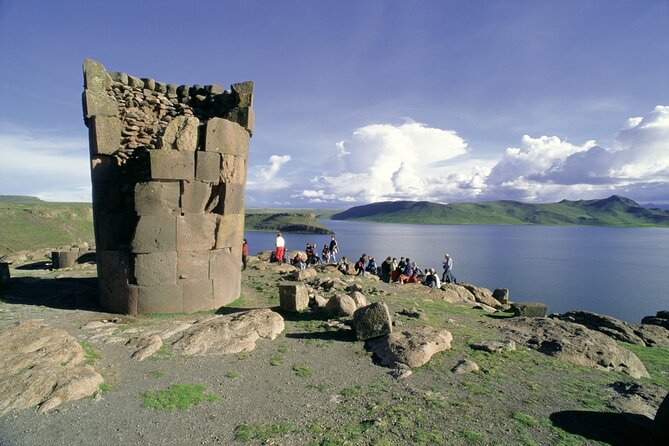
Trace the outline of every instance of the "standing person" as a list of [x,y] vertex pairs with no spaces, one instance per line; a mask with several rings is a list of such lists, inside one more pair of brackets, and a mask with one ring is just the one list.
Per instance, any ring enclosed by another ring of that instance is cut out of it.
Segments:
[[331,240],[329,246],[330,256],[333,263],[336,263],[336,255],[339,251],[339,249],[337,241],[334,235],[333,237],[332,235]]
[[356,275],[364,275],[365,269],[365,265],[367,261],[367,257],[364,253],[356,263],[355,266]]
[[327,244],[325,244],[323,245],[322,254],[322,259],[324,263],[329,263],[330,261],[330,252],[329,248]]
[[284,259],[285,241],[283,237],[281,232],[278,232],[277,237],[275,242],[276,250],[276,254],[277,260],[279,264],[283,263]]
[[443,265],[444,272],[442,276],[442,282],[447,283],[458,283],[452,273],[453,265],[453,260],[449,254],[445,254],[445,259]]
[[247,239],[243,239],[242,254],[242,271],[244,271],[245,270],[247,265],[248,251],[249,250],[248,245]]
[[383,263],[382,261],[381,268],[381,272],[380,276],[383,281],[387,283],[390,282],[391,274],[393,270],[393,268],[392,261],[390,256],[389,255]]

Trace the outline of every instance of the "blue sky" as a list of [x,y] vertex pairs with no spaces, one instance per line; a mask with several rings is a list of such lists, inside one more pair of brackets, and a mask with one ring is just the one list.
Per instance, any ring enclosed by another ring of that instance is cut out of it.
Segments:
[[616,192],[642,202],[669,203],[669,1],[368,1],[155,1],[0,1],[0,194],[36,195],[51,200],[90,200],[87,136],[81,113],[82,61],[87,57],[99,61],[108,69],[180,84],[229,84],[245,80],[255,81],[256,127],[250,150],[247,205],[281,207],[345,207],[379,200],[420,199],[443,202],[513,199],[537,202],[606,197]]

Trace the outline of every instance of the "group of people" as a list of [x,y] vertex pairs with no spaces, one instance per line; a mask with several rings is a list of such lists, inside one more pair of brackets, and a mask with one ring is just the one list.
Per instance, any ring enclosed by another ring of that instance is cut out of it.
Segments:
[[[429,268],[424,271],[417,266],[416,262],[407,257],[400,257],[399,261],[394,257],[389,256],[378,266],[374,257],[363,254],[352,266],[345,255],[338,262],[335,257],[339,251],[339,246],[335,236],[332,236],[330,242],[323,245],[322,250],[319,251],[317,244],[307,243],[305,250],[306,259],[299,251],[290,260],[291,264],[303,270],[309,266],[321,263],[335,263],[338,270],[343,273],[361,275],[367,273],[376,275],[386,282],[390,282],[403,284],[408,283],[420,283],[435,288],[440,288],[442,283],[457,283],[456,279],[453,274],[453,259],[449,254],[445,254],[443,264],[443,272],[440,278],[434,268]],[[275,249],[270,256],[270,261],[281,263],[287,263],[286,243],[280,231],[276,236]],[[244,238],[243,258],[243,270],[246,266],[246,258],[248,254],[248,246]]]

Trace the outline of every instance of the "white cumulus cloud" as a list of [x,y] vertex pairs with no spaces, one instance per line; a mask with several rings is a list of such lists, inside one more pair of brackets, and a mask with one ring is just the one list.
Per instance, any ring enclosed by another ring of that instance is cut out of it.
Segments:
[[252,191],[257,190],[271,190],[284,189],[288,187],[290,182],[278,175],[282,167],[291,160],[291,155],[271,155],[266,165],[255,166],[250,169],[247,184],[247,188]]

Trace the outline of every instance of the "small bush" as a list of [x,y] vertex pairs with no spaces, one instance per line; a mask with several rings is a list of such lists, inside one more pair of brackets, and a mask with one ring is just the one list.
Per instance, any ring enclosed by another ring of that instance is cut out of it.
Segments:
[[218,395],[205,393],[205,386],[201,384],[175,384],[162,391],[152,392],[148,391],[143,393],[143,407],[150,408],[157,410],[166,410],[170,411],[178,408],[183,410],[187,409],[191,406],[207,401],[215,401],[221,398]]

